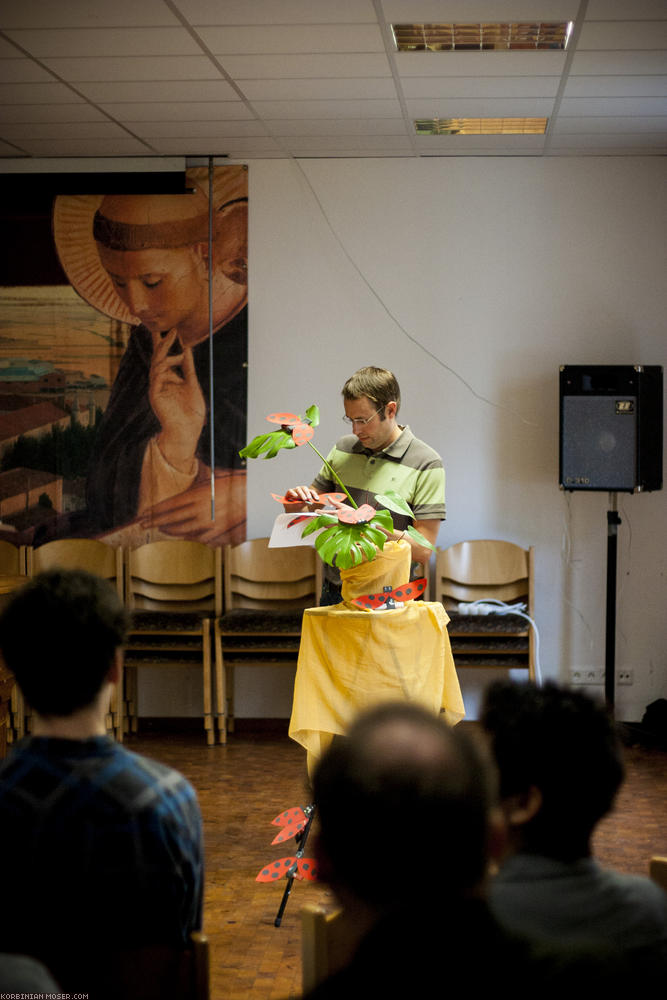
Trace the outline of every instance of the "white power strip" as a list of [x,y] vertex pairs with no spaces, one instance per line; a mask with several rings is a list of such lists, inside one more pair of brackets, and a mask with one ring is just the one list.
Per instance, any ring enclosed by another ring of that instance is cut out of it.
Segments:
[[509,614],[526,612],[526,603],[521,603],[512,605],[498,604],[482,601],[468,603],[459,603],[457,611],[462,614],[469,615]]

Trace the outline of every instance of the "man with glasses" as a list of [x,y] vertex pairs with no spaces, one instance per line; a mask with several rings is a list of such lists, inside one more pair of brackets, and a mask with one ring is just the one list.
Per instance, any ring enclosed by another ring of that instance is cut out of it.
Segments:
[[[326,458],[345,484],[357,504],[369,503],[375,507],[375,495],[393,489],[406,500],[413,512],[415,528],[435,545],[440,523],[445,517],[445,474],[441,458],[433,449],[415,437],[408,426],[398,424],[397,417],[400,406],[400,390],[393,372],[375,367],[364,367],[349,378],[342,389],[345,413],[343,419],[354,432],[341,438]],[[297,486],[286,491],[285,496],[288,500],[306,505],[318,500],[319,493],[336,492],[341,488],[330,477],[326,467],[322,467],[311,486]],[[326,565],[321,604],[332,605],[341,602],[340,575],[336,569]],[[412,561],[427,564],[432,551],[404,535],[412,548]],[[394,528],[393,540],[400,538],[410,522],[410,518],[392,513]]]

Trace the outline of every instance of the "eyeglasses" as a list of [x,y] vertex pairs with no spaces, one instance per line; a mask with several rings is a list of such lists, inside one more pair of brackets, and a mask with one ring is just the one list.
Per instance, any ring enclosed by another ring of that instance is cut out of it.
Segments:
[[373,420],[376,415],[382,411],[383,407],[374,412],[370,417],[366,418],[351,418],[345,414],[342,418],[343,421],[348,424],[353,426],[356,424],[360,426],[364,426]]

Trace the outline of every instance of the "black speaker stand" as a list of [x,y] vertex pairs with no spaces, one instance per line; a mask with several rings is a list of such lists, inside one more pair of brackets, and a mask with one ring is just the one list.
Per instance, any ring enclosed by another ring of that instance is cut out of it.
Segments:
[[613,712],[615,696],[615,648],[616,626],[616,590],[618,526],[622,523],[617,511],[617,496],[616,492],[609,492],[609,509],[607,513],[607,578],[606,601],[606,635],[605,658],[605,696],[608,707]]

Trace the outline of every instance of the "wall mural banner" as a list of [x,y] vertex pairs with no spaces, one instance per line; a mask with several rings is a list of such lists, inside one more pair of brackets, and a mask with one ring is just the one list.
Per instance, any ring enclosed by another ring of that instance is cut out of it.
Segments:
[[56,252],[70,286],[0,288],[3,318],[0,345],[0,536],[30,545],[65,536],[97,537],[116,545],[134,545],[159,538],[184,537],[216,545],[244,540],[246,521],[246,473],[238,453],[246,441],[247,384],[248,188],[245,166],[188,169],[188,193],[169,195],[60,195],[55,198],[52,223]]

